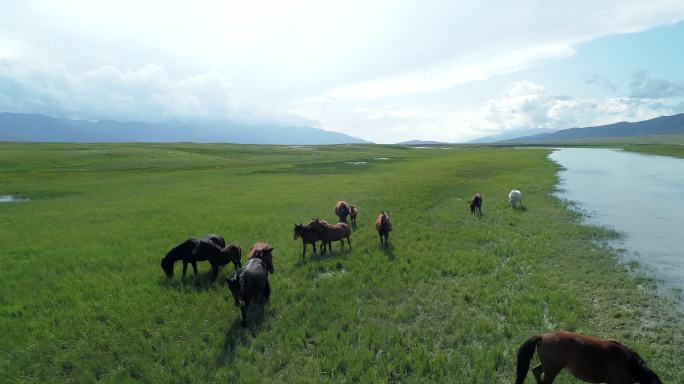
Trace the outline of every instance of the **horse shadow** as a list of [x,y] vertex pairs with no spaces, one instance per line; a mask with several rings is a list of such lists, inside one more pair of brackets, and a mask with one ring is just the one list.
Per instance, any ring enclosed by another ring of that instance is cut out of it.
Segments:
[[338,248],[337,250],[334,246],[331,252],[326,251],[322,253],[318,252],[314,255],[308,251],[305,257],[299,257],[299,260],[295,264],[296,267],[302,267],[310,262],[315,262],[324,260],[328,260],[334,258],[346,258],[354,250],[347,247],[345,247],[344,250]]
[[196,275],[187,276],[184,278],[170,278],[172,279],[164,278],[159,280],[160,285],[170,289],[174,289],[178,291],[183,291],[190,289],[200,292],[204,292],[214,288],[221,279],[221,275],[215,280],[214,280],[211,272],[207,272]]
[[266,305],[269,301],[264,298],[258,298],[250,306],[247,313],[247,326],[243,326],[241,317],[238,310],[238,315],[231,323],[225,334],[223,348],[220,354],[217,358],[217,364],[220,366],[227,365],[233,362],[236,354],[237,349],[241,346],[248,346],[253,338],[263,329],[266,316]]
[[379,249],[387,256],[389,260],[393,260],[395,259],[393,243],[392,243],[388,241],[385,245],[379,245]]

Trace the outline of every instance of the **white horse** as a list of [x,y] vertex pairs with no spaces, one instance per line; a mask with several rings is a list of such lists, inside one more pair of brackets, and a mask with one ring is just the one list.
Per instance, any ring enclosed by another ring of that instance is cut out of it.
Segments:
[[517,205],[522,203],[522,193],[518,190],[511,190],[509,193],[508,197],[509,201],[509,206],[515,208]]

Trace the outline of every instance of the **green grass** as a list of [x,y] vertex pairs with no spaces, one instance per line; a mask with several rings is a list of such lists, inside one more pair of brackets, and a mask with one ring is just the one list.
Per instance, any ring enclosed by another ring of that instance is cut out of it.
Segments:
[[[516,349],[530,335],[554,329],[567,329],[621,340],[638,350],[665,382],[679,381],[684,357],[684,326],[670,300],[657,296],[655,280],[632,272],[598,244],[612,234],[607,230],[579,225],[580,218],[552,196],[558,166],[546,159],[547,149],[480,148],[420,149],[372,145],[303,147],[172,144],[90,145],[1,143],[0,148],[0,194],[16,194],[30,198],[28,202],[0,205],[0,370],[3,382],[126,382],[409,382],[512,383]],[[200,264],[200,275],[180,280],[178,265],[175,278],[167,282],[158,263],[167,250],[186,238],[215,232],[244,248],[261,239],[273,244],[276,273],[270,276],[273,294],[262,311],[255,307],[249,327],[244,329],[223,278],[233,272],[232,265],[224,268],[217,283],[211,285],[209,264]],[[318,216],[332,221],[334,202],[340,198],[359,204],[359,224],[352,236],[353,252],[340,253],[336,243],[333,256],[301,258],[301,242],[292,240],[293,224]],[[389,209],[394,220],[389,250],[382,250],[372,222],[380,209]],[[506,192],[515,187],[525,191],[524,210],[507,209]],[[470,216],[467,203],[475,191],[484,196],[483,218]],[[557,383],[577,382],[565,372]],[[350,165],[348,161],[368,161],[366,165]]]

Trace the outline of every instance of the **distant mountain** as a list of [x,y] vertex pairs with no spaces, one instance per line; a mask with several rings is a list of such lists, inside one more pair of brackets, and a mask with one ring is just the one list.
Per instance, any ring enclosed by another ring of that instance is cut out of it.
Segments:
[[535,129],[522,129],[512,130],[497,134],[488,136],[481,137],[470,141],[467,143],[477,144],[481,144],[492,143],[503,140],[512,139],[524,136],[536,135],[555,132],[556,130],[547,129],[541,128]]
[[156,123],[134,122],[124,122],[109,120],[93,121],[64,119],[35,114],[0,113],[0,141],[88,142],[218,142],[248,144],[327,144],[366,143],[366,141],[340,133],[304,126],[288,126],[272,124],[250,125],[227,120],[215,122],[185,122],[171,121]]
[[632,137],[645,136],[667,135],[684,134],[684,114],[677,114],[670,116],[663,116],[648,120],[637,122],[621,122],[605,125],[582,128],[575,128],[565,129],[550,133],[527,136],[511,139],[498,141],[497,143],[554,143],[583,140]]
[[413,140],[409,141],[405,141],[396,144],[401,145],[408,145],[412,146],[415,145],[438,145],[449,144],[445,142],[433,141]]

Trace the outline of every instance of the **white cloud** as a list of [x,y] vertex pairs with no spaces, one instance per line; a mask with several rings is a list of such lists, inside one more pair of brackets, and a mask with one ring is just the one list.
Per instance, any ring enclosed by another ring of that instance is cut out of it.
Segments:
[[559,129],[607,124],[620,121],[637,121],[653,118],[661,115],[682,112],[682,98],[655,101],[650,99],[622,97],[610,98],[581,98],[555,94],[547,90],[542,84],[526,81],[510,83],[498,96],[486,100],[477,108],[444,112],[433,112],[396,106],[376,109],[353,106],[328,99],[309,100],[308,110],[298,110],[300,114],[311,115],[321,120],[325,126],[335,130],[341,130],[376,142],[389,143],[415,139],[461,142],[513,130],[540,128]]
[[451,88],[457,85],[469,82],[488,79],[494,76],[515,72],[551,61],[566,58],[576,53],[571,47],[561,44],[550,44],[525,48],[501,53],[489,52],[455,59],[426,68],[398,74],[373,80],[350,84],[330,90],[327,95],[334,98],[343,99],[357,99],[372,98],[437,91]]
[[227,119],[262,122],[277,121],[293,123],[300,122],[300,118],[254,102],[240,95],[229,77],[216,71],[174,79],[162,66],[149,64],[134,70],[122,70],[114,66],[106,65],[75,74],[62,65],[45,63],[31,64],[8,60],[0,60],[0,110],[5,111],[41,113],[57,116],[90,119],[109,119],[155,121],[170,119]]

